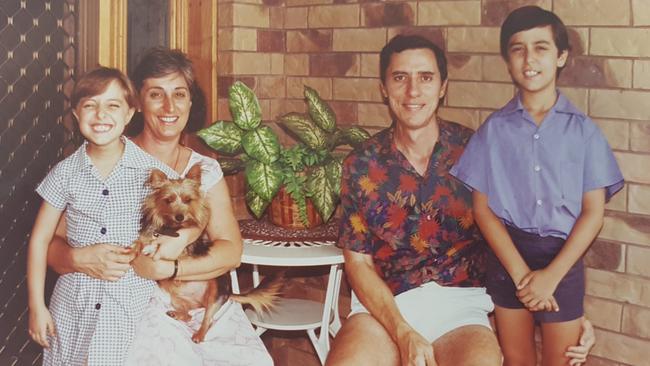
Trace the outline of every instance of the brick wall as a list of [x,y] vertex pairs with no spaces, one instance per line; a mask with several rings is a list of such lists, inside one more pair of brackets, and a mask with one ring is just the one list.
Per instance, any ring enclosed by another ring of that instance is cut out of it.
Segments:
[[389,124],[388,112],[381,102],[378,86],[378,52],[390,37],[401,32],[419,33],[432,39],[447,51],[450,62],[450,79],[448,95],[441,110],[442,116],[475,128],[495,109],[501,107],[515,92],[498,50],[499,25],[510,10],[525,4],[536,4],[556,12],[569,27],[573,48],[568,66],[560,80],[561,88],[575,104],[597,122],[609,140],[626,179],[626,186],[608,205],[603,230],[587,255],[587,314],[597,328],[598,341],[589,365],[647,365],[650,358],[650,110],[646,103],[650,103],[650,0],[508,0],[402,1],[379,2],[345,0],[242,0],[219,3],[219,118],[229,119],[226,99],[228,86],[235,80],[242,80],[254,89],[261,101],[264,118],[270,121],[287,111],[303,111],[302,84],[308,84],[332,103],[341,124],[360,124],[374,132]]

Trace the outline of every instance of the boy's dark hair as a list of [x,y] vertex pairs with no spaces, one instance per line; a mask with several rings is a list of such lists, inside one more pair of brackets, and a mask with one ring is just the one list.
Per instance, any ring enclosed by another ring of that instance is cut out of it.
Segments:
[[83,99],[101,94],[107,89],[111,82],[115,81],[123,89],[125,100],[130,108],[136,108],[138,105],[138,99],[133,85],[126,75],[119,70],[114,68],[102,67],[97,68],[88,72],[79,78],[74,87],[71,97],[71,105],[74,110]]
[[[569,42],[567,29],[563,22],[555,13],[543,9],[537,6],[525,6],[514,10],[509,14],[502,24],[500,32],[500,51],[503,58],[508,61],[508,46],[510,39],[515,33],[539,27],[550,26],[552,31],[554,41],[560,55],[564,51],[569,51],[571,47]],[[558,73],[562,69],[558,67]]]
[[419,35],[396,35],[384,46],[380,53],[380,75],[382,83],[385,83],[386,74],[390,61],[392,55],[406,50],[415,49],[429,49],[434,53],[440,74],[441,80],[444,82],[447,78],[447,61],[444,52],[439,47],[429,40]]
[[[146,79],[163,77],[174,73],[178,73],[182,75],[187,83],[192,101],[188,122],[184,130],[186,132],[195,132],[204,126],[207,111],[204,94],[195,81],[195,77],[192,62],[181,50],[173,50],[163,47],[155,47],[148,50],[142,57],[131,74],[131,79],[138,93],[140,93]],[[127,135],[132,136],[136,135],[142,131],[144,123],[142,113],[135,113],[131,123],[127,127]]]

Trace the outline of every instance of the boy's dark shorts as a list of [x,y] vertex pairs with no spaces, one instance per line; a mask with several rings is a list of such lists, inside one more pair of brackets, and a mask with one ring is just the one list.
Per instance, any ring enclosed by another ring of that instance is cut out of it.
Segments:
[[[583,303],[585,292],[585,282],[582,258],[575,263],[557,286],[554,296],[560,308],[559,312],[536,311],[531,313],[536,321],[541,323],[570,321],[579,318],[583,315]],[[532,270],[544,269],[556,256],[564,244],[565,240],[557,237],[543,237],[514,228],[506,226],[508,232],[520,254]],[[486,286],[488,294],[492,297],[492,301],[497,305],[506,308],[515,309],[526,308],[516,297],[516,287],[511,278],[492,251],[489,251],[487,267],[488,266]]]

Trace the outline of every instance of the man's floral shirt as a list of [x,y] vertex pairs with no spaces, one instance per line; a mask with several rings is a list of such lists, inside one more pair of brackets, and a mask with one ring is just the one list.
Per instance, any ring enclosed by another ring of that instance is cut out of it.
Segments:
[[418,174],[402,153],[398,151],[393,141],[393,126],[378,133],[349,155],[345,160],[341,189],[341,204],[344,211],[337,246],[357,252],[372,255],[376,270],[395,295],[434,280],[442,286],[457,286],[461,287],[482,286],[485,272],[484,264],[486,246],[474,222],[471,207],[471,192],[448,172],[460,156],[473,131],[455,123],[439,120],[439,138],[431,157],[425,177]]

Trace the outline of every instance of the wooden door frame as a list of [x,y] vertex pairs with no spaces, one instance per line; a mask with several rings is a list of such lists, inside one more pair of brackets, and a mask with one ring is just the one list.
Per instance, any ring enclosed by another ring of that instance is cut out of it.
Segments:
[[[212,0],[169,0],[169,48],[179,49],[186,53],[194,64],[195,78],[205,93],[208,121],[216,121],[217,111],[217,3]],[[125,71],[127,64],[127,16],[128,0],[84,0],[78,2],[79,24],[78,61],[77,70],[80,75],[100,65],[119,69]]]

